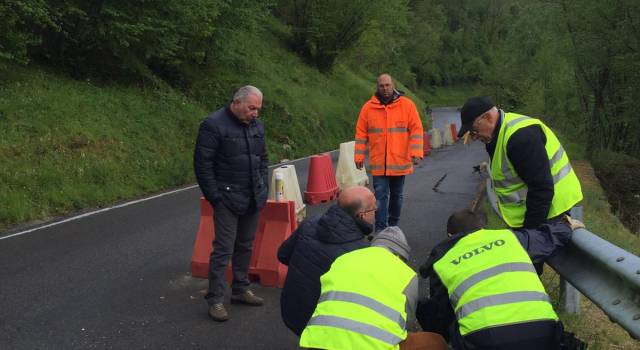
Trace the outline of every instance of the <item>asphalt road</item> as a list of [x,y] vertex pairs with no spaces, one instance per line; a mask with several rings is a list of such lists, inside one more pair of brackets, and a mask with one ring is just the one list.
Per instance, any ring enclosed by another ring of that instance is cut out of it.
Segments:
[[[188,188],[171,194],[102,212],[4,239],[17,230],[0,233],[0,349],[143,349],[297,349],[297,340],[280,321],[278,289],[255,286],[256,293],[267,300],[264,307],[228,306],[232,320],[225,323],[216,323],[208,319],[203,298],[207,285],[206,280],[190,278],[190,258],[199,218],[199,188]],[[406,180],[404,208],[400,225],[406,233],[413,250],[410,264],[415,268],[425,260],[431,247],[445,236],[445,223],[450,213],[469,205],[482,178],[472,173],[471,167],[487,157],[481,144],[466,146],[458,144],[434,151]],[[295,162],[302,190],[306,185],[308,158]],[[307,207],[308,216],[326,210],[326,205]]]
[[455,123],[459,131],[461,124],[460,113],[457,107],[443,107],[441,108],[434,108],[432,112],[433,117],[432,120],[432,127],[437,128],[443,131],[449,131],[449,123]]

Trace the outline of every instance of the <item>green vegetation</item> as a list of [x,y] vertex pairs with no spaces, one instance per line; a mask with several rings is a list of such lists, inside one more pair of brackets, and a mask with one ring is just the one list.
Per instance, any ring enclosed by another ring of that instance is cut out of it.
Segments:
[[[461,105],[469,95],[488,94],[503,108],[546,119],[563,140],[583,184],[586,223],[592,231],[638,255],[640,242],[612,216],[606,197],[628,226],[638,231],[640,210],[639,167],[640,119],[636,117],[640,90],[640,8],[634,0],[535,1],[521,0],[413,0],[409,1],[269,0],[172,0],[115,2],[68,0],[0,0],[0,230],[20,223],[102,205],[193,182],[191,154],[198,124],[207,114],[227,103],[235,88],[253,83],[265,92],[263,119],[267,125],[268,146],[271,163],[336,148],[338,143],[352,138],[354,121],[363,102],[373,93],[375,75],[387,71],[420,108]],[[563,317],[571,329],[601,349],[615,343],[624,348],[636,345],[594,311],[587,311],[585,318]],[[588,161],[592,161],[608,196],[604,194]],[[552,275],[546,285],[557,285]]]
[[[3,165],[0,169],[0,202],[8,204],[0,207],[0,228],[28,221],[102,205],[194,181],[191,156],[199,122],[211,111],[223,105],[236,88],[249,82],[260,87],[266,95],[262,117],[267,124],[269,156],[272,163],[336,148],[339,143],[352,138],[355,120],[362,104],[374,91],[375,75],[366,71],[357,71],[343,64],[337,64],[331,72],[321,73],[291,52],[278,38],[287,34],[287,27],[274,20],[266,22],[271,30],[257,33],[237,33],[236,40],[252,43],[252,54],[247,55],[242,63],[246,70],[242,76],[231,70],[222,72],[210,67],[200,67],[202,76],[192,82],[185,94],[164,83],[147,88],[90,77],[80,80],[67,77],[59,70],[52,70],[40,65],[19,66],[14,63],[6,63],[0,79],[0,155]],[[399,81],[398,88],[405,91],[423,111],[426,105]]]
[[0,170],[0,226],[6,225],[103,204],[191,181],[193,177],[189,166],[193,145],[193,133],[205,111],[179,94],[168,90],[141,91],[135,88],[96,86],[90,81],[80,82],[39,70],[14,68],[0,88],[0,156],[2,163]]

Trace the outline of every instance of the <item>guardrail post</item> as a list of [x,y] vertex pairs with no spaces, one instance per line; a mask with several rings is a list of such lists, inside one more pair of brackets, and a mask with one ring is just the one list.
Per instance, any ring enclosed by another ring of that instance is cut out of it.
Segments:
[[[560,277],[560,308],[565,312],[569,314],[577,315],[581,313],[581,296],[580,292],[567,281],[562,277]],[[583,221],[583,206],[577,206],[571,209],[570,215],[574,218]]]

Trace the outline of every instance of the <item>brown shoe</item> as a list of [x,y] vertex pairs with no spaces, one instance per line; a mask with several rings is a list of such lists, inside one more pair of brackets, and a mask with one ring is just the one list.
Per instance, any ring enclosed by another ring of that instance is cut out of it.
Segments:
[[231,296],[231,304],[243,304],[253,306],[262,306],[264,302],[264,299],[256,296],[252,291],[248,290],[239,294],[235,294]]
[[214,320],[219,322],[223,322],[229,320],[229,316],[223,304],[221,303],[217,303],[209,306],[208,313],[209,317]]

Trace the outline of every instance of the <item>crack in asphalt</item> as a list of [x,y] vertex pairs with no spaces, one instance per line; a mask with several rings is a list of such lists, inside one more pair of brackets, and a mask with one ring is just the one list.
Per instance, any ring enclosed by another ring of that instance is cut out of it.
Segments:
[[439,192],[438,188],[439,186],[442,182],[447,176],[449,174],[445,173],[436,183],[432,189],[435,192]]

